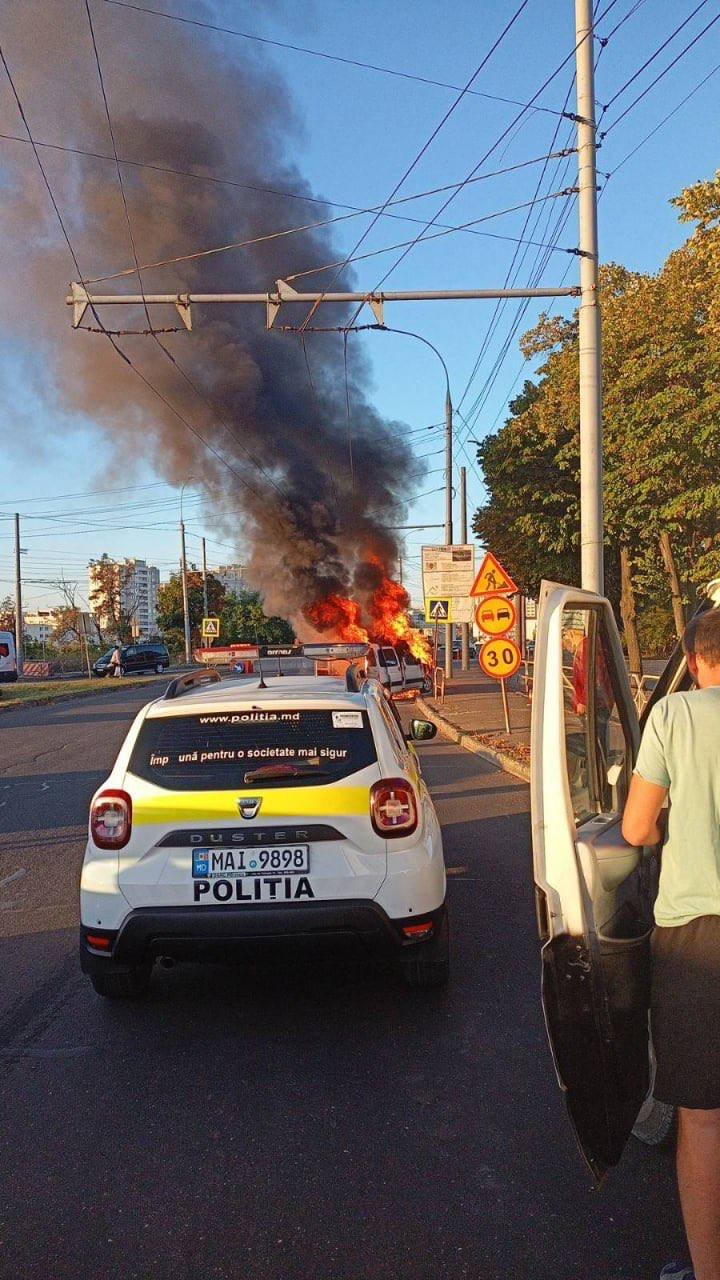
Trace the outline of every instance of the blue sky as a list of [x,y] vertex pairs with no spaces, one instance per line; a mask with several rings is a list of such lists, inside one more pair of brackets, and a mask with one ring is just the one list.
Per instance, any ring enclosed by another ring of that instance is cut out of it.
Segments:
[[[126,481],[112,471],[103,439],[91,422],[68,419],[61,406],[38,402],[30,410],[48,422],[45,450],[26,449],[16,431],[13,405],[30,352],[14,343],[11,325],[0,355],[0,429],[11,446],[3,452],[0,512],[84,512],[94,531],[78,534],[73,516],[65,529],[29,518],[22,524],[27,605],[50,605],[58,595],[49,584],[31,581],[65,574],[84,590],[87,557],[101,553],[144,556],[167,573],[177,560],[178,495],[142,457],[134,457]],[[288,85],[302,129],[294,160],[315,191],[333,201],[362,206],[381,204],[455,97],[454,91],[266,46],[264,55]],[[516,8],[516,0],[456,0],[451,6],[430,0],[315,1],[301,8],[282,1],[274,5],[215,4],[217,21],[266,37],[462,86]],[[686,234],[667,201],[684,186],[712,175],[718,163],[716,123],[720,106],[718,73],[610,178],[600,204],[600,258],[651,272]],[[453,399],[470,424],[458,419],[456,462],[467,465],[471,512],[483,494],[468,436],[483,436],[501,421],[517,379],[527,376],[515,337],[498,369],[492,369],[518,311],[518,303],[509,304],[495,326],[476,377],[467,385],[492,317],[493,302],[388,305],[386,323],[419,332],[440,349],[449,367]],[[358,343],[372,361],[374,403],[383,414],[409,423],[418,454],[429,455],[427,491],[443,484],[440,430],[420,430],[443,419],[444,378],[438,361],[421,343],[396,335],[365,332],[350,339],[350,357]],[[598,156],[598,170],[609,173],[720,60],[720,25],[713,28],[615,129],[612,121],[718,10],[712,0],[607,112],[600,125],[609,129]],[[482,92],[526,101],[573,46],[573,0],[529,0],[527,8],[473,86]],[[388,289],[502,286],[516,246],[512,241],[459,232],[416,247],[387,281]],[[606,103],[696,5],[685,0],[617,0],[597,30],[604,35],[628,15],[599,58],[596,89],[599,103]],[[520,109],[509,104],[467,95],[402,189],[408,194],[463,179]],[[548,149],[574,68],[571,61],[537,100],[551,111],[528,112],[480,172],[533,160]],[[469,222],[530,199],[541,170],[538,164],[467,186],[440,218],[447,223]],[[217,530],[191,479],[184,495],[191,561],[199,558],[199,535],[207,534],[210,564],[243,557]],[[134,39],[147,38],[158,18],[116,10],[118,56],[127,56]],[[364,252],[403,241],[421,228],[382,218],[363,246]],[[541,278],[548,285],[576,279],[577,258],[554,251]],[[408,586],[419,599],[419,546],[437,535],[409,534],[405,560]],[[542,191],[557,191],[575,182],[574,158],[550,162]],[[358,287],[373,288],[397,255],[376,256],[357,264]],[[527,214],[526,208],[491,220],[477,229],[518,238]],[[0,519],[0,597],[11,591],[10,525]],[[438,491],[413,504],[410,520],[441,522],[444,496]],[[557,197],[538,205],[534,239],[543,241],[563,205]],[[340,252],[349,250],[370,219],[360,218],[340,224],[335,237]],[[227,288],[242,288],[242,257],[234,253],[223,262]],[[148,0],[153,7],[193,17],[199,9],[187,0]],[[220,38],[243,58],[246,40],[197,31],[198,60],[206,41]],[[443,196],[416,201],[406,210],[417,218],[433,216]],[[568,249],[578,243],[575,206],[557,243]],[[526,283],[538,250],[531,248],[520,271],[519,283]],[[559,145],[572,144],[570,122],[560,120]],[[541,307],[531,303],[519,332],[531,326]],[[30,51],[11,50],[17,64]],[[95,493],[123,486],[125,493]],[[186,69],[178,68],[178,94]],[[76,495],[50,503],[55,494]],[[58,306],[58,324],[68,323]]]

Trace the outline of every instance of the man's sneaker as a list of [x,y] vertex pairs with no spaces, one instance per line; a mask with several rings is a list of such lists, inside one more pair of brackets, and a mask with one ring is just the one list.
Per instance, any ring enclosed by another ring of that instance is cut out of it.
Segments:
[[660,1274],[660,1280],[695,1280],[694,1273],[691,1267],[687,1267],[680,1263],[675,1262],[664,1265]]

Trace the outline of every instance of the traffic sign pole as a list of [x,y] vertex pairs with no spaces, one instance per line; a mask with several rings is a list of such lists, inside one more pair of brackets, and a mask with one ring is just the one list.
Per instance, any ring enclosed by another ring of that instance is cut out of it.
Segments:
[[506,729],[507,734],[511,735],[512,732],[510,723],[509,706],[506,685],[506,680],[502,679],[500,682]]

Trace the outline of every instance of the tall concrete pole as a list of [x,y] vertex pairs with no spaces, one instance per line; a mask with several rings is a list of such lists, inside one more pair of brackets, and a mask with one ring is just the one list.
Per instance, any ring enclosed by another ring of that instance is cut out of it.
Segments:
[[204,536],[201,541],[202,549],[202,566],[203,588],[203,599],[204,617],[209,616],[208,592],[207,577],[206,544]]
[[[467,544],[468,536],[466,479],[466,469],[463,465],[460,469],[460,540],[463,545]],[[469,640],[470,624],[464,621],[461,625],[461,668],[464,672],[469,670]]]
[[[453,411],[450,390],[448,381],[445,406],[445,523],[444,536],[446,545],[451,546],[453,542],[452,485],[452,453]],[[453,624],[449,621],[445,626],[445,680],[451,679],[453,674]]]
[[23,620],[22,597],[20,536],[20,521],[19,514],[15,513],[14,519],[15,551],[15,641],[17,670],[18,676],[22,675],[23,669]]
[[180,525],[180,534],[181,556],[180,560],[182,587],[184,622],[184,634],[185,660],[186,664],[191,664],[191,639],[188,592],[185,535],[185,527],[184,522],[181,518]]
[[579,314],[580,482],[581,534],[581,587],[603,594],[604,588],[603,559],[603,469],[602,436],[601,325],[598,291],[598,257],[596,143],[592,0],[575,0],[576,35],[577,131],[578,158],[580,275],[581,297]]

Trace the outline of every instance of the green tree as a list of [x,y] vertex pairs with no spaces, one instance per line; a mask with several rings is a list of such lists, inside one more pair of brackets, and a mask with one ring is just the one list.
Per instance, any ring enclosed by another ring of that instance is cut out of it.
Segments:
[[294,640],[294,629],[288,621],[278,616],[267,616],[264,611],[263,601],[259,592],[243,591],[235,595],[227,596],[222,622],[222,636],[228,643],[292,644]]
[[[622,612],[631,664],[639,662],[638,631],[662,645],[668,624],[682,628],[684,606],[693,602],[697,588],[720,573],[720,389],[717,373],[720,342],[720,174],[709,183],[697,183],[676,198],[681,220],[697,222],[695,231],[653,277],[612,264],[602,268],[606,576],[608,594]],[[579,423],[577,322],[543,318],[520,344],[526,356],[544,355],[544,363],[512,404],[505,426],[483,442],[478,455],[484,469],[489,499],[473,518],[476,534],[500,555],[525,589],[535,591],[541,576],[579,581]]]
[[0,600],[0,630],[15,632],[15,603],[13,598],[9,595]]
[[[157,621],[159,629],[170,649],[176,652],[182,649],[184,642],[184,617],[182,583],[179,575],[173,575],[168,582],[160,586],[158,593]],[[188,602],[192,643],[197,646],[201,640],[201,625],[204,612],[203,577],[199,571],[187,571]],[[209,616],[222,616],[226,595],[224,585],[211,573],[207,574],[207,585]],[[221,639],[228,639],[221,628]]]

